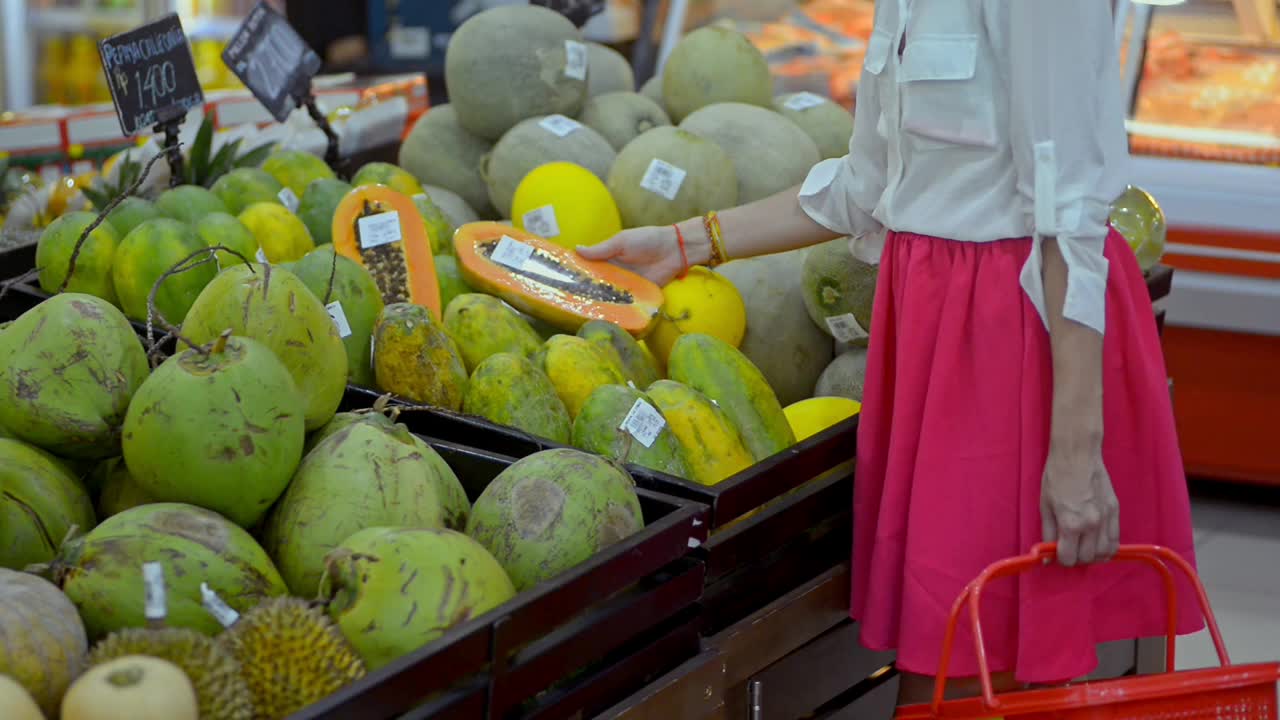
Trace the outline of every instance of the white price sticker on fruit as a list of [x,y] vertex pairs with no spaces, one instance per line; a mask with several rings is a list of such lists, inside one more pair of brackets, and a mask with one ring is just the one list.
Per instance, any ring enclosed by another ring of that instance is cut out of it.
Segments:
[[523,216],[522,223],[526,230],[543,238],[549,239],[557,237],[561,234],[554,206],[547,205],[530,211]]
[[556,136],[562,138],[566,137],[582,127],[580,123],[566,116],[558,114],[553,114],[545,118],[539,122],[539,126]]
[[270,264],[264,250],[260,246],[255,253],[255,259],[260,263],[266,265]]
[[505,235],[503,235],[491,256],[491,261],[515,270],[523,270],[526,264],[532,256],[534,250],[532,246]]
[[352,335],[352,331],[340,301],[335,301],[326,305],[326,310],[333,321],[339,332],[340,337],[344,339]]
[[163,621],[166,617],[167,611],[166,591],[163,565],[157,562],[147,562],[142,565],[142,571],[144,583],[144,613],[147,620]]
[[670,201],[674,201],[680,190],[688,174],[685,170],[660,159],[655,158],[651,162],[640,183],[642,188],[658,195]]
[[620,427],[647,448],[651,448],[663,430],[666,426],[665,418],[654,408],[642,399],[637,399],[624,419]]
[[584,43],[567,39],[565,43],[566,59],[565,76],[575,80],[586,81],[588,72],[588,48]]
[[843,343],[857,342],[868,338],[869,334],[852,314],[826,317],[826,323],[834,338]]
[[296,213],[299,207],[300,203],[298,196],[294,193],[292,189],[286,187],[281,189],[278,194],[278,198],[285,207],[292,213]]
[[202,582],[200,586],[202,605],[224,628],[230,628],[239,618],[239,613],[225,603],[207,584]]
[[357,224],[361,247],[365,249],[369,249],[401,241],[402,237],[399,215],[395,210],[359,218]]
[[799,112],[823,105],[827,101],[822,97],[812,92],[801,92],[794,95],[784,103],[784,107],[790,110]]

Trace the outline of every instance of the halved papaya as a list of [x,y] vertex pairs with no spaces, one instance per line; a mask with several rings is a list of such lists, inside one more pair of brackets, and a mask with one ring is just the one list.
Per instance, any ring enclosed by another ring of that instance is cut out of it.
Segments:
[[607,263],[587,261],[570,250],[513,226],[494,222],[479,222],[460,226],[454,234],[455,251],[464,279],[472,288],[501,298],[514,307],[566,333],[573,334],[586,322],[597,319],[611,322],[637,337],[643,337],[653,328],[664,300],[661,288],[640,275]]
[[[427,307],[437,321],[442,319],[441,298],[430,237],[420,213],[410,197],[383,185],[367,185],[355,188],[344,196],[335,210],[332,227],[333,244],[336,252],[359,263],[368,270],[376,282],[385,304],[410,303]],[[362,223],[362,219],[395,212],[399,217],[390,216]]]

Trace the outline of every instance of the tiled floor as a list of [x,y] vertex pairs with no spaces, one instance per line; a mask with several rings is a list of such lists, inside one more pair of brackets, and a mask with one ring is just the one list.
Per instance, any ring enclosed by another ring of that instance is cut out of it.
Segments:
[[[1205,585],[1232,662],[1280,661],[1280,491],[1245,491],[1197,482],[1193,487],[1193,517],[1195,525],[1199,573]],[[1178,647],[1178,668],[1192,668],[1218,665],[1218,658],[1206,632],[1180,640]]]

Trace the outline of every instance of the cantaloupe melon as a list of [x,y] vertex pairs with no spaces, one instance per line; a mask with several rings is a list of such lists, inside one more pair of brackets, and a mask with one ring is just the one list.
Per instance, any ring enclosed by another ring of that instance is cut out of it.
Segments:
[[867,349],[852,349],[836,357],[820,376],[813,391],[814,397],[845,397],[862,403],[866,373]]
[[820,154],[812,139],[796,124],[773,110],[740,103],[720,103],[701,108],[682,121],[679,128],[717,143],[734,161],[739,185],[739,203],[747,203],[760,200],[802,183],[814,165],[820,161]]
[[600,133],[619,152],[635,138],[653,128],[672,125],[670,119],[660,105],[643,95],[632,92],[615,92],[592,97],[586,104],[580,118],[581,122]]
[[708,105],[727,102],[739,102],[768,108],[772,106],[773,82],[766,59],[745,35],[735,30],[717,26],[707,26],[688,34],[674,48],[663,70],[663,87],[664,107],[677,123],[697,110]]
[[801,271],[807,249],[731,262],[716,269],[737,287],[746,305],[748,322],[746,334],[739,349],[761,370],[784,407],[810,396],[818,378],[831,361],[834,353],[831,338],[809,320],[802,297]]
[[487,10],[466,20],[452,36],[445,62],[445,74],[451,102],[456,109],[461,125],[474,135],[494,142],[526,118],[551,114],[578,115],[587,96],[588,53],[578,29],[561,14],[541,6],[527,5],[508,5]]
[[636,88],[635,76],[629,62],[622,54],[610,47],[593,42],[587,43],[589,63],[588,86],[588,96],[592,97],[613,92],[633,92]]
[[511,217],[514,195],[520,183],[528,173],[545,164],[558,161],[575,163],[589,170],[603,181],[607,179],[617,154],[611,144],[595,130],[562,116],[541,116],[522,121],[504,136],[482,163],[481,172],[488,186],[490,202],[503,217]]
[[663,79],[660,74],[654,76],[644,83],[638,92],[652,100],[660,106],[666,112],[663,90]]
[[659,127],[645,133],[627,145],[619,155],[609,175],[608,186],[621,211],[624,227],[671,224],[712,211],[737,206],[739,199],[737,176],[733,161],[716,143],[673,127]]
[[802,282],[804,303],[813,324],[839,341],[864,346],[871,328],[872,310],[879,268],[852,255],[849,238],[841,238],[809,249],[802,271]]
[[489,200],[487,187],[480,172],[482,158],[492,150],[493,144],[468,132],[459,124],[457,111],[453,105],[445,104],[431,109],[419,118],[401,146],[398,157],[398,164],[417,178],[421,183],[445,188],[455,193],[484,218],[496,217]]
[[455,192],[442,187],[428,185],[424,185],[424,189],[432,202],[442,211],[449,222],[455,228],[465,224],[482,220],[480,216],[465,199]]
[[796,123],[814,142],[818,148],[821,159],[841,158],[848,153],[854,125],[853,116],[850,111],[831,100],[808,92],[779,95],[774,104],[776,111]]

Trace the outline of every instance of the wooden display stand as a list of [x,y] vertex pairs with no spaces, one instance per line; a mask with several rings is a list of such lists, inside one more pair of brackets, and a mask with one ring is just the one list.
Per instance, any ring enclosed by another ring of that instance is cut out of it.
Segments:
[[[858,645],[858,624],[849,619],[850,571],[847,561],[830,568],[749,617],[713,635],[703,638],[703,653],[597,717],[601,720],[639,720],[651,718],[690,720],[887,720],[893,717],[897,691],[893,653],[870,652]],[[1093,679],[1163,672],[1165,656],[1163,638],[1109,644],[1099,649],[1099,667]],[[1147,274],[1148,286],[1153,302],[1171,293],[1173,269],[1160,265]],[[1163,329],[1163,312],[1156,312],[1157,327]]]

